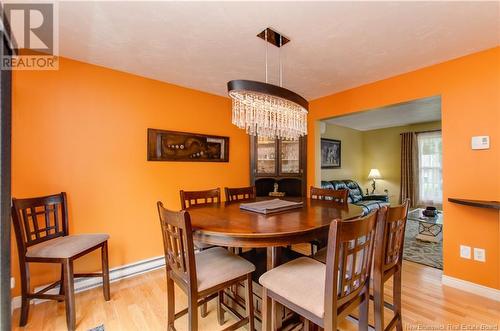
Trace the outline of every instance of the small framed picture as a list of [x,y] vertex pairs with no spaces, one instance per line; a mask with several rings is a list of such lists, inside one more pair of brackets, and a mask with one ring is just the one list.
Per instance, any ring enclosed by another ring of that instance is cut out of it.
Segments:
[[321,169],[341,168],[341,141],[332,139],[321,138]]

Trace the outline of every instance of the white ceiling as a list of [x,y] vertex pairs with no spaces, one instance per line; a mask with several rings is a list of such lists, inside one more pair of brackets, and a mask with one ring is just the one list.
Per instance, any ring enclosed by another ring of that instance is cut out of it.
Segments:
[[441,120],[441,96],[435,96],[389,106],[365,111],[350,115],[328,119],[324,121],[328,124],[333,124],[363,131],[413,124],[437,121]]
[[[264,41],[254,36],[269,25],[291,39],[283,48],[284,86],[297,92],[310,100],[315,98],[492,47],[500,44],[500,2],[495,2],[240,2],[59,2],[59,19],[60,55],[67,57],[220,95],[226,95],[226,82],[233,79],[264,80]],[[277,83],[277,48],[271,46],[269,50],[271,82]]]

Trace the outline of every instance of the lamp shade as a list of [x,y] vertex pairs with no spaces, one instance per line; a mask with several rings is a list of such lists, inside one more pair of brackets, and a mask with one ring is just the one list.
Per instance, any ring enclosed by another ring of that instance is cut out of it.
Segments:
[[380,171],[377,169],[371,169],[369,174],[368,177],[370,179],[380,179],[381,177]]

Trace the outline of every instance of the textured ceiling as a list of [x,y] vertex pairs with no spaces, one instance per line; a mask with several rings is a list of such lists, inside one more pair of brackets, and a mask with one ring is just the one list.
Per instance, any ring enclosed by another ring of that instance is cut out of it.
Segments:
[[[221,95],[226,95],[226,82],[233,79],[264,80],[265,42],[254,36],[268,26],[273,27],[292,40],[281,49],[284,68],[284,86],[295,91],[310,100],[322,96],[496,46],[500,43],[500,2],[59,2],[60,54],[67,57],[171,83]],[[277,48],[269,48],[270,82],[278,82]]]
[[441,96],[435,96],[380,108],[365,111],[350,115],[325,120],[326,123],[347,127],[358,130],[364,131],[412,124],[429,122],[441,120]]

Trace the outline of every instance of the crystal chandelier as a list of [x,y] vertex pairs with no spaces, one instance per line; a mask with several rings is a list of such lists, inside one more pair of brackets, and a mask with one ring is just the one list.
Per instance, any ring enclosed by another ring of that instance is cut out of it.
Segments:
[[269,28],[265,29],[258,36],[266,41],[266,83],[247,80],[235,80],[228,82],[228,93],[232,100],[232,123],[238,127],[246,130],[247,134],[255,136],[270,138],[276,138],[288,140],[295,140],[307,134],[307,124],[308,102],[302,97],[294,92],[282,87],[282,74],[281,57],[280,60],[280,86],[274,85],[267,83],[267,44],[270,43],[278,47],[282,46],[290,40]]

